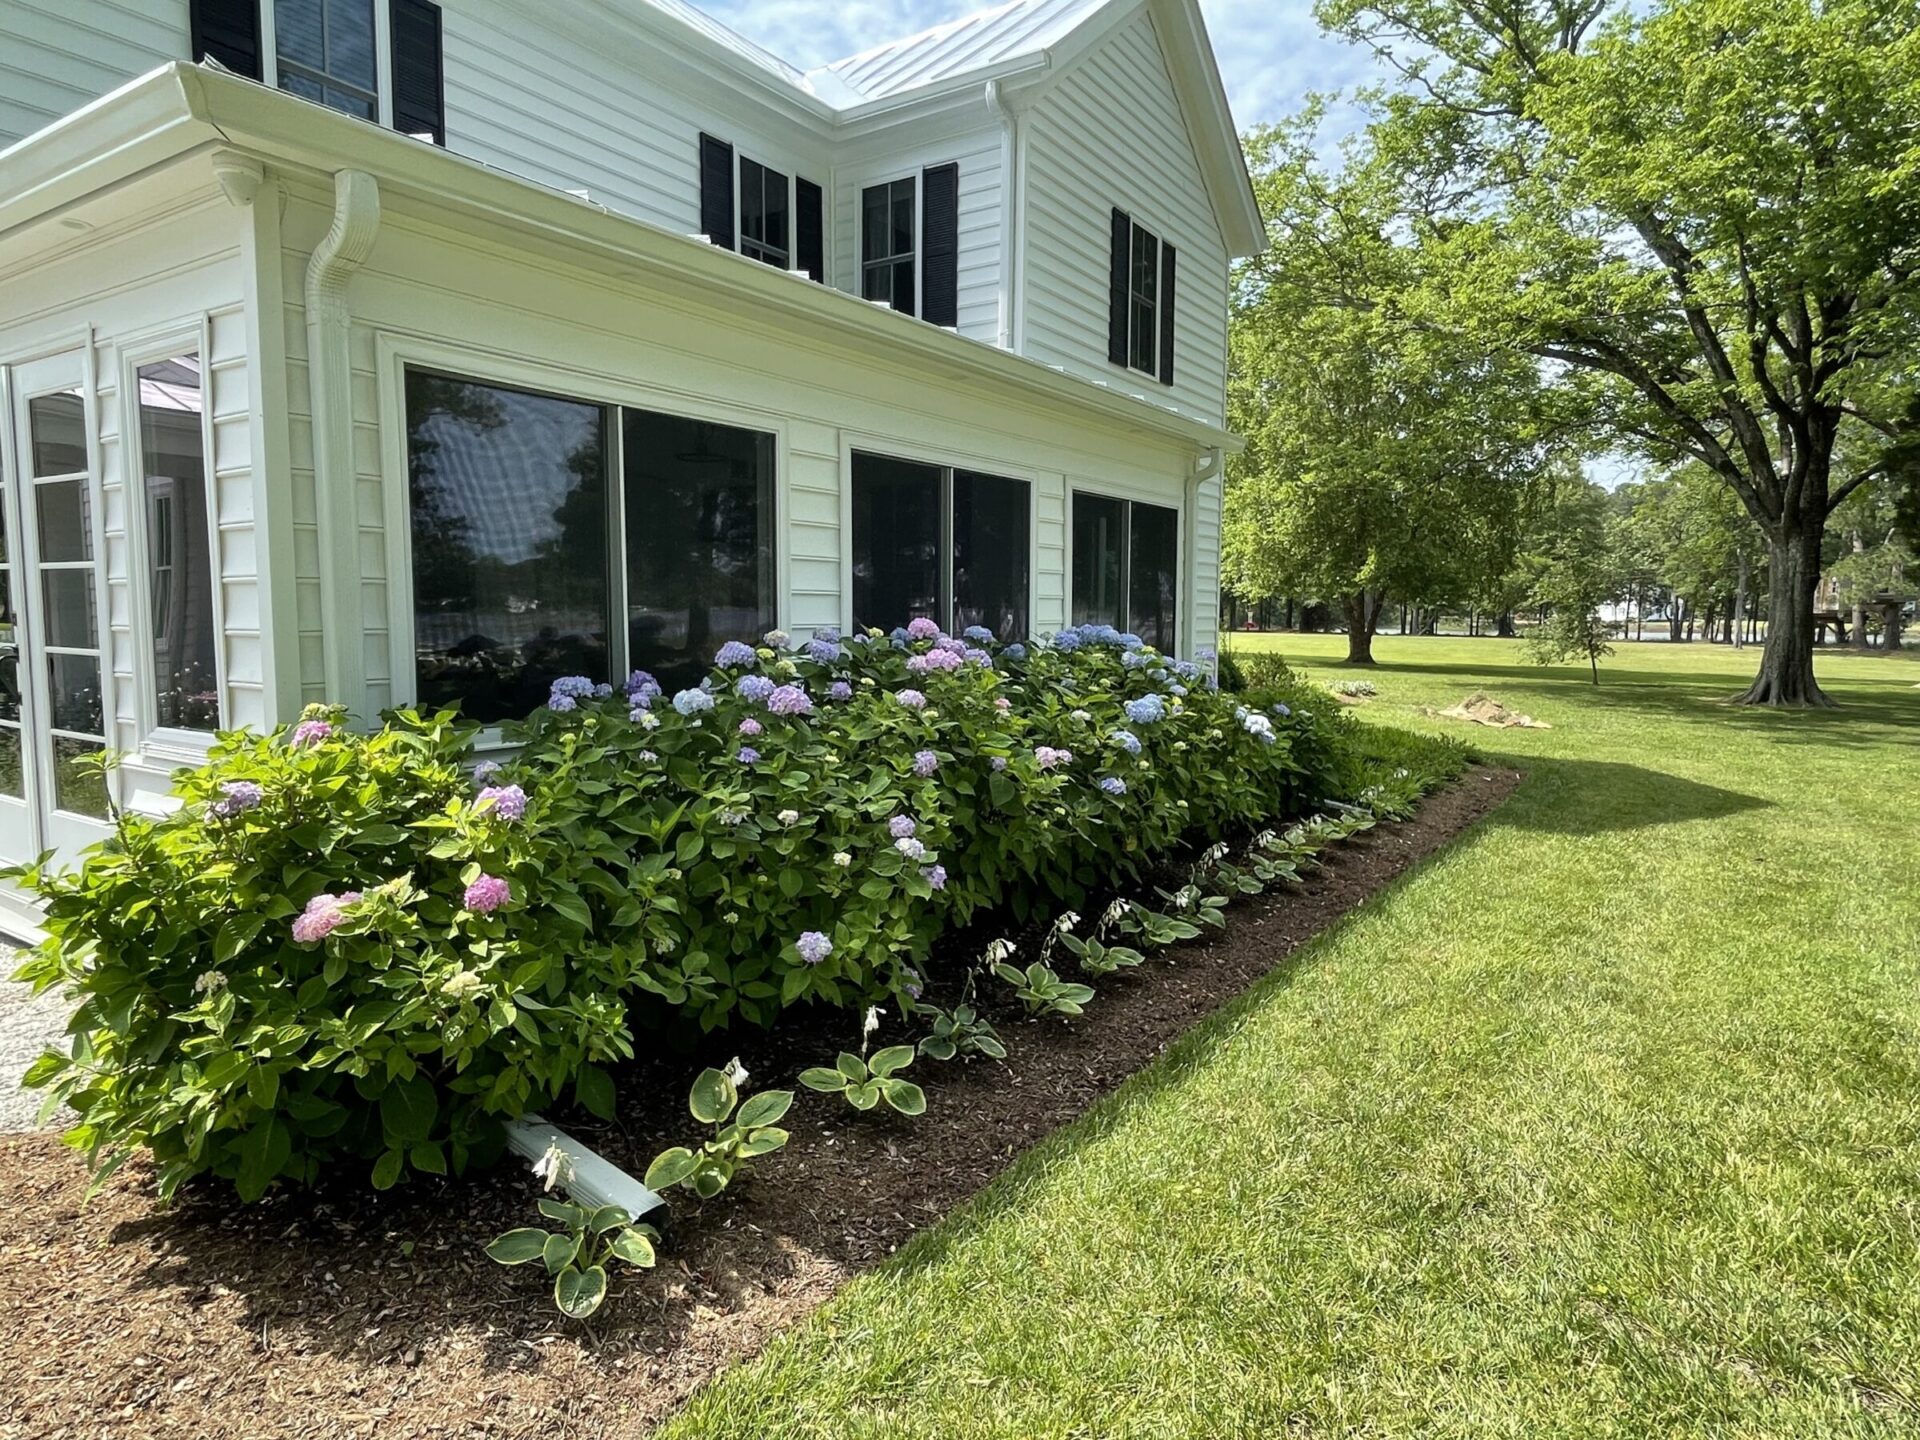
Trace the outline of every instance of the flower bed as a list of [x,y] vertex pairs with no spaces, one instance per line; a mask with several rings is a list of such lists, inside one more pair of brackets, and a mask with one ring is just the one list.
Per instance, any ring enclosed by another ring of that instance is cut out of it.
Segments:
[[672,1023],[766,1022],[801,1001],[858,1008],[890,995],[911,1000],[934,938],[985,908],[1034,915],[1112,886],[1173,849],[1295,813],[1339,783],[1333,718],[1215,693],[1197,666],[1173,661],[1108,628],[1073,629],[1030,649],[916,623],[893,634],[723,647],[703,686],[668,697],[644,674],[620,690],[567,679],[519,734],[516,757],[468,778],[473,732],[449,715],[394,715],[373,735],[354,735],[323,711],[276,737],[224,736],[208,767],[180,775],[177,815],[122,818],[115,838],[74,874],[23,873],[47,897],[49,937],[21,972],[38,986],[74,982],[84,995],[72,1055],[44,1057],[29,1075],[82,1114],[70,1138],[106,1170],[144,1144],[160,1163],[162,1191],[209,1171],[254,1197],[279,1178],[304,1183],[343,1158],[370,1164],[375,1184],[468,1166],[498,1146],[498,1120],[567,1098],[607,1116],[615,1101],[608,1066],[632,1055],[635,1034]]

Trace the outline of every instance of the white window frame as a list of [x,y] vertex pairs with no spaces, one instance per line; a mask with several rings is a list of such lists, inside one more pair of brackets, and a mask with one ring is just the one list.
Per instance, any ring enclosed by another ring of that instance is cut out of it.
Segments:
[[[1161,282],[1164,272],[1163,252],[1166,243],[1163,232],[1149,228],[1130,212],[1123,212],[1128,215],[1129,233],[1127,275],[1127,368],[1129,373],[1149,376],[1158,381],[1160,374],[1160,342],[1163,320],[1163,300]],[[1135,276],[1138,240],[1143,234],[1155,243],[1155,256],[1152,276],[1153,288],[1152,314],[1153,320],[1148,366],[1143,368],[1134,362],[1136,334],[1134,327]]]
[[[864,281],[868,262],[865,258],[865,194],[869,189],[910,181],[914,187],[913,222],[913,247],[907,254],[913,260],[914,296],[913,318],[923,318],[925,269],[924,260],[925,238],[924,213],[925,189],[922,167],[856,183],[855,283],[853,293],[865,299]],[[902,257],[896,256],[889,261],[876,263],[896,263]]]
[[203,763],[216,740],[216,733],[159,725],[150,578],[152,544],[145,504],[146,459],[140,417],[138,369],[191,352],[199,357],[202,383],[201,437],[207,499],[209,576],[215,637],[215,681],[219,702],[219,730],[232,725],[227,679],[226,620],[220,571],[219,492],[215,452],[211,323],[205,315],[195,322],[143,334],[119,345],[116,371],[120,388],[125,457],[121,480],[128,552],[129,617],[132,625],[135,730],[140,754],[167,763]]
[[[376,123],[386,129],[393,129],[392,64],[392,45],[390,7],[381,0],[371,0],[374,20]],[[280,89],[280,69],[277,48],[276,0],[259,0],[263,84],[276,91]]]
[[[473,383],[535,391],[584,404],[629,408],[748,429],[773,436],[774,558],[772,583],[775,628],[789,627],[791,573],[789,423],[786,417],[674,391],[645,387],[627,378],[454,343],[380,332],[375,341],[382,404],[381,427],[386,499],[389,686],[394,707],[417,703],[415,610],[408,463],[406,373],[409,368],[429,370]],[[610,426],[609,587],[609,678],[616,683],[629,672],[625,559],[624,426]],[[476,736],[475,753],[512,751],[499,726],[487,726]]]

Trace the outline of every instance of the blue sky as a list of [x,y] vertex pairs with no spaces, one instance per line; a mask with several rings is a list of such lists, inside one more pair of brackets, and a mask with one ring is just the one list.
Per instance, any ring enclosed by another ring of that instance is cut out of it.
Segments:
[[[1237,124],[1242,129],[1286,116],[1309,91],[1346,90],[1373,77],[1372,63],[1364,51],[1321,37],[1308,0],[1201,0]],[[800,68],[809,68],[986,7],[994,0],[694,0],[706,12]]]

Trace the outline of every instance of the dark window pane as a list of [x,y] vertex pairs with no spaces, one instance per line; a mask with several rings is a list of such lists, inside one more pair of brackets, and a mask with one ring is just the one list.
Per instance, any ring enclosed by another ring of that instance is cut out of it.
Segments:
[[909,178],[895,182],[891,188],[892,234],[891,253],[895,255],[911,254],[915,246],[914,232],[915,182]]
[[375,35],[372,0],[327,0],[327,72],[335,78],[364,90],[373,90],[376,84]]
[[326,103],[326,88],[321,82],[306,75],[283,68],[280,75],[280,88],[294,95],[322,104]]
[[377,101],[373,98],[328,85],[325,89],[323,100],[327,107],[362,119],[377,120]]
[[863,262],[887,258],[893,253],[889,247],[889,186],[882,185],[866,188],[863,192],[862,250]]
[[984,625],[1006,642],[1027,638],[1029,619],[1029,486],[1024,482],[956,470],[953,480],[953,576],[954,614],[951,629],[957,634],[969,626]]
[[785,269],[789,262],[788,221],[788,199],[789,177],[744,157],[740,161],[740,246],[742,254]]
[[[24,798],[22,734],[16,726],[0,726],[0,794],[15,798]],[[17,713],[17,699],[13,706]]]
[[321,0],[275,0],[274,24],[276,49],[282,60],[290,59],[315,70],[325,71],[326,66],[325,25]]
[[78,390],[35,397],[28,404],[31,438],[32,474],[37,477],[82,473],[87,470],[83,400]]
[[52,728],[96,736],[104,735],[100,669],[100,661],[95,655],[46,654]]
[[1136,225],[1132,231],[1129,324],[1129,357],[1132,368],[1158,373],[1158,351],[1156,323],[1159,259],[1159,244],[1151,233]]
[[145,470],[147,561],[154,654],[156,717],[161,726],[214,731],[219,719],[208,484],[203,440],[201,375],[198,356],[191,355],[141,368],[138,373],[141,449]]
[[911,177],[867,188],[863,193],[862,248],[863,265],[862,292],[865,299],[888,302],[897,311],[909,314],[917,313],[913,266],[915,182]]
[[1130,362],[1133,368],[1150,372],[1155,371],[1157,352],[1157,337],[1153,307],[1136,299],[1132,305],[1130,336]]
[[858,453],[852,460],[853,624],[890,630],[918,617],[938,618],[941,611],[941,470],[934,466]]
[[1135,503],[1131,506],[1131,549],[1128,586],[1129,602],[1129,628],[1147,643],[1169,654],[1177,647],[1176,604],[1178,578],[1178,511],[1171,508]]
[[58,809],[102,820],[109,818],[110,813],[104,775],[98,768],[79,762],[98,755],[104,747],[101,743],[57,736],[52,741],[54,776],[55,805]]
[[631,666],[650,671],[669,689],[695,684],[710,666],[713,654],[727,640],[755,642],[775,625],[775,537],[773,436],[699,420],[628,410],[624,412],[624,492],[626,511],[628,628]]
[[93,554],[89,481],[79,480],[40,483],[31,488],[37,512],[41,562],[50,563],[92,560]]
[[1123,576],[1125,501],[1077,492],[1072,499],[1072,589],[1071,618],[1073,624],[1109,624],[1121,629],[1125,621]]
[[53,646],[91,650],[98,648],[100,641],[94,595],[94,572],[90,569],[44,569],[41,574],[45,616],[46,643]]
[[412,554],[418,699],[422,706],[458,704],[469,717],[486,722],[524,716],[544,702],[552,679],[573,674],[608,679],[609,544],[607,531],[606,418],[601,406],[410,371],[407,378]]
[[373,0],[275,0],[275,43],[281,89],[362,119],[377,119],[377,67]]

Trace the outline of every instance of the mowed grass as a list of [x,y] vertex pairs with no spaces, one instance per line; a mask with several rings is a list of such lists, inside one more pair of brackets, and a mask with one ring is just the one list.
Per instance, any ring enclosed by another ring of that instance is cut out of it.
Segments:
[[[1885,658],[1822,657],[1820,679],[1847,708],[1830,714],[1756,714],[1722,707],[1758,657],[1704,646],[1623,645],[1594,690],[1580,670],[1534,668],[1512,642],[1385,639],[1368,721],[1466,733],[1422,714],[1482,688],[1555,729],[1471,732],[1491,758],[1526,768],[1529,780],[1490,822],[1340,925],[1079,1123],[1028,1154],[989,1192],[845,1292],[759,1359],[706,1388],[664,1433],[672,1437],[1021,1437],[1622,1436],[1920,1436],[1920,664]],[[1262,637],[1318,679],[1345,676],[1338,637]],[[925,1124],[967,1124],[941,1111],[937,1087]]]

